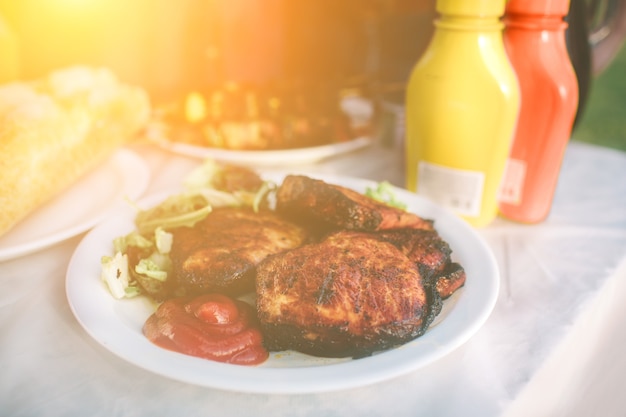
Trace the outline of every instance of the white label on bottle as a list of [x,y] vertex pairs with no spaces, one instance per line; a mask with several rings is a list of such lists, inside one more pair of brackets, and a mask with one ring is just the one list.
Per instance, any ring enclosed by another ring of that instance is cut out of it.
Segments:
[[506,164],[502,182],[498,194],[498,200],[503,203],[514,205],[520,205],[522,198],[522,191],[526,175],[527,163],[523,160],[509,158]]
[[484,173],[477,171],[464,170],[446,167],[422,161],[418,163],[419,178],[417,190],[418,193],[427,197],[445,207],[447,207],[461,215],[474,217],[480,214],[485,177]]

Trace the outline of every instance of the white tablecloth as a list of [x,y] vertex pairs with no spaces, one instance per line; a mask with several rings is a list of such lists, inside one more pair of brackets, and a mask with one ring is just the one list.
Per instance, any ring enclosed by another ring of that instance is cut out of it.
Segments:
[[[88,336],[72,315],[65,296],[64,281],[68,261],[81,236],[33,254],[0,263],[0,416],[327,416],[551,416],[624,416],[626,396],[622,395],[620,377],[626,373],[626,332],[621,324],[626,309],[626,153],[575,143],[569,144],[550,218],[538,225],[519,225],[500,219],[479,231],[496,255],[501,271],[501,294],[492,315],[475,336],[451,354],[423,368],[382,383],[344,391],[301,395],[264,395],[215,390],[173,381],[136,367],[115,356]],[[403,184],[402,161],[397,151],[374,147],[298,169],[313,172],[335,173]],[[135,147],[152,169],[152,181],[147,194],[175,185],[198,161],[148,147]]]

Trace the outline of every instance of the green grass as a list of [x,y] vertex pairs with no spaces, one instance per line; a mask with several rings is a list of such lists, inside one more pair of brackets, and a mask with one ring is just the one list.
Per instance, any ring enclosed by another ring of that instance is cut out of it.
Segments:
[[590,143],[626,151],[626,46],[625,44],[607,69],[592,80],[587,103],[579,122],[573,132],[572,139],[576,141]]

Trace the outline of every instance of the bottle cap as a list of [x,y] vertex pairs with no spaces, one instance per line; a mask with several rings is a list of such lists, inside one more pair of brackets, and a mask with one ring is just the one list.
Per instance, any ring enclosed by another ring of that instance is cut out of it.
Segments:
[[506,13],[517,14],[540,15],[546,16],[553,15],[565,16],[569,13],[570,0],[509,0],[506,5]]
[[437,0],[436,9],[439,13],[445,15],[468,16],[486,17],[501,16],[504,14],[506,0]]

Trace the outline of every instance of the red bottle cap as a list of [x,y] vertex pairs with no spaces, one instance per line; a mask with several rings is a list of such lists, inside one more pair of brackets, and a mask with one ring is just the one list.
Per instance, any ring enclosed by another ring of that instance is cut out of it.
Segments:
[[506,13],[515,14],[541,15],[543,16],[558,15],[563,16],[567,15],[569,10],[570,0],[509,0],[506,5]]

